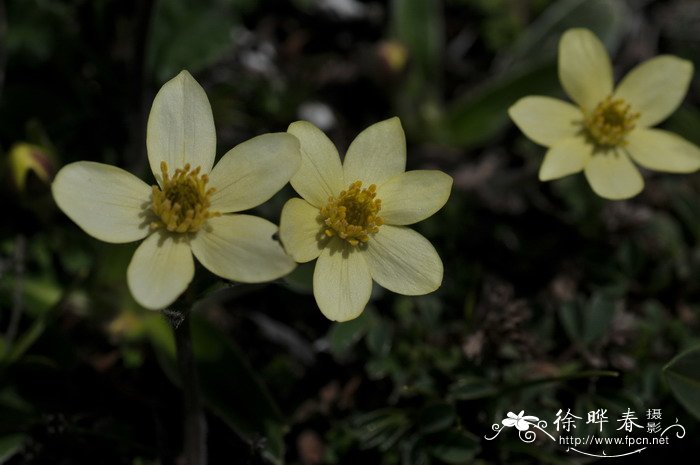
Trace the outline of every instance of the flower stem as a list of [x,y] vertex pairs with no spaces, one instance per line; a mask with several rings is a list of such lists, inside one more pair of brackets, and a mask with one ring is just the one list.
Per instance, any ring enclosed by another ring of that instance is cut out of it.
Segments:
[[9,324],[5,335],[6,351],[5,355],[9,355],[12,349],[13,344],[18,332],[19,325],[23,310],[23,285],[25,270],[26,238],[20,233],[16,239],[13,259],[14,265],[14,278],[13,301]]
[[184,399],[184,448],[185,464],[190,465],[206,465],[207,461],[206,440],[207,426],[201,402],[199,383],[192,344],[191,327],[188,312],[178,312],[178,317],[171,314],[177,312],[169,312],[168,316],[174,332],[176,347],[178,370],[179,368]]

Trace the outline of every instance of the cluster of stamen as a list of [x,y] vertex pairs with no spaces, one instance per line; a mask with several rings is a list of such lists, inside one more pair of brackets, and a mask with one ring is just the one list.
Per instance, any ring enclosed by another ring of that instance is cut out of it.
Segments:
[[327,237],[337,236],[353,246],[367,242],[371,234],[375,234],[383,223],[383,219],[377,215],[381,208],[381,200],[376,198],[376,186],[373,184],[363,190],[361,181],[356,181],[346,190],[342,191],[337,197],[330,196],[327,204],[320,211],[320,217],[327,228],[323,231]]
[[635,126],[640,114],[631,111],[630,105],[626,103],[623,99],[614,99],[609,95],[596,107],[594,111],[586,116],[584,122],[587,131],[590,136],[598,145],[606,147],[626,145],[625,137]]
[[200,166],[192,170],[190,164],[186,164],[183,169],[177,168],[171,179],[169,175],[167,163],[163,160],[160,165],[162,176],[162,189],[157,186],[152,186],[152,203],[151,208],[154,213],[161,221],[151,223],[151,229],[157,229],[163,227],[171,232],[184,233],[197,232],[210,217],[221,216],[219,212],[209,212],[211,195],[215,192],[214,188],[207,189],[208,177],[205,173],[200,175]]

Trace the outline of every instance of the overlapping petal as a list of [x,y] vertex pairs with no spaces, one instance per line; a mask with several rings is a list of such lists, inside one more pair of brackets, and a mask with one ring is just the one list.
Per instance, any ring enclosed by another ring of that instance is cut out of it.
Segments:
[[567,93],[585,112],[591,111],[606,97],[612,94],[613,86],[613,77],[611,61],[603,43],[588,29],[574,28],[564,33],[559,44],[559,55],[558,62],[560,82]]
[[582,130],[583,116],[579,108],[561,100],[542,96],[529,96],[519,99],[508,111],[510,117],[526,136],[538,144],[549,147],[564,139],[572,137]]
[[543,161],[539,171],[539,178],[542,182],[560,178],[568,175],[580,172],[590,158],[593,151],[593,146],[589,144],[584,136],[578,136],[565,139],[557,143],[548,150]]
[[397,293],[407,295],[421,295],[434,291],[440,286],[443,276],[443,264],[435,249],[429,241],[420,234],[407,227],[384,225],[368,242],[365,256],[372,278],[384,288]]
[[360,315],[371,297],[372,280],[364,254],[357,250],[347,246],[340,240],[334,239],[321,253],[317,261],[314,272],[313,281],[314,296],[321,312],[330,320],[343,322],[353,319]]
[[214,163],[216,147],[216,136],[212,112],[206,93],[193,77],[186,71],[182,71],[174,78],[164,84],[155,97],[149,116],[147,127],[147,148],[150,167],[159,184],[161,183],[161,162],[166,161],[171,173],[189,163],[193,169],[200,165],[203,174],[209,173]]
[[238,145],[225,154],[209,174],[209,185],[216,189],[211,198],[211,210],[224,213],[242,211],[255,207],[268,200],[285,185],[300,166],[299,141],[293,136],[286,133],[271,133],[255,137]]
[[299,263],[304,263],[313,260],[320,255],[322,247],[326,241],[319,215],[319,209],[301,198],[291,198],[284,206],[281,214],[280,225],[280,239],[286,251]]
[[330,196],[337,195],[344,187],[343,170],[338,152],[332,141],[319,129],[311,123],[304,121],[296,121],[289,126],[288,132],[299,139],[301,151],[301,165],[299,169],[290,181],[295,190],[309,203],[319,208],[325,204]]
[[439,210],[448,200],[453,182],[450,176],[438,170],[416,170],[402,173],[392,178],[380,186],[377,190],[377,198],[381,199],[381,206],[380,215],[386,224],[403,225],[413,224],[429,217]]
[[700,169],[700,148],[676,134],[667,131],[655,129],[638,129],[629,134],[628,139],[627,151],[634,161],[646,168],[658,171],[677,173],[689,173]]
[[688,90],[693,72],[693,66],[691,62],[674,56],[662,55],[643,62],[631,70],[622,80],[615,91],[615,98],[620,98],[630,105],[632,110],[640,114],[639,118],[636,123],[638,127],[647,127],[655,125],[664,120],[679,107]]
[[199,231],[190,243],[193,253],[204,266],[216,275],[239,282],[255,283],[273,280],[285,275],[294,270],[295,263],[284,251],[281,245],[274,237],[278,231],[277,226],[265,219],[248,215],[226,215],[209,219],[207,226]]
[[52,185],[53,197],[62,211],[86,232],[97,239],[113,243],[123,243],[135,241],[144,238],[149,232],[149,219],[147,215],[151,192],[151,188],[137,177],[126,171],[116,167],[99,163],[83,161],[67,165],[59,171]]
[[638,194],[643,189],[644,183],[642,176],[624,152],[623,151],[611,151],[604,153],[597,153],[593,155],[586,165],[584,172],[587,179],[594,192],[600,196],[608,199],[615,200],[630,198]]
[[389,179],[405,171],[406,163],[406,145],[404,132],[399,119],[395,117],[374,124],[362,131],[353,141],[348,149],[343,165],[345,187],[358,180],[362,181],[365,187],[374,184],[378,186]]
[[194,263],[190,249],[184,238],[164,233],[154,233],[139,245],[127,269],[127,282],[132,294],[138,303],[147,308],[155,310],[164,308],[171,304],[186,290],[194,275]]

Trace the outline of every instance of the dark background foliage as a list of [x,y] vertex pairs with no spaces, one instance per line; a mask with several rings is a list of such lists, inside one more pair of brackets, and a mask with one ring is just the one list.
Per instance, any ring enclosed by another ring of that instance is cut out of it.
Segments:
[[[408,168],[438,168],[454,176],[454,190],[446,207],[416,228],[434,243],[445,263],[444,285],[434,294],[410,299],[377,288],[363,316],[345,324],[330,324],[317,309],[309,286],[313,266],[303,265],[287,278],[263,287],[220,283],[199,268],[194,288],[208,293],[193,313],[194,341],[207,411],[210,463],[345,464],[580,463],[582,459],[543,439],[524,445],[512,429],[489,443],[492,424],[523,409],[550,422],[560,407],[585,417],[586,411],[608,408],[613,436],[619,413],[631,407],[644,422],[646,409],[663,408],[663,424],[682,423],[688,435],[634,456],[634,464],[678,460],[697,450],[698,422],[682,405],[700,414],[698,388],[675,399],[670,387],[697,384],[700,356],[684,357],[663,373],[662,368],[679,353],[697,344],[700,294],[700,177],[645,173],[646,189],[632,201],[610,202],[595,197],[580,174],[546,184],[536,180],[544,150],[527,140],[507,119],[506,109],[523,95],[540,94],[564,97],[556,77],[556,45],[562,32],[573,25],[592,28],[612,53],[618,78],[636,64],[659,53],[673,53],[700,64],[700,4],[692,0],[447,0],[443,1],[271,0],[0,0],[0,143],[3,217],[0,236],[0,464],[168,464],[177,461],[182,449],[181,399],[169,326],[163,315],[138,308],[125,285],[125,270],[135,246],[103,244],[86,235],[55,207],[43,176],[76,159],[118,164],[152,183],[145,152],[146,120],[155,91],[182,68],[190,70],[209,93],[217,129],[219,155],[256,134],[284,130],[291,121],[307,118],[326,131],[343,152],[359,130],[386,117],[400,116],[408,137]],[[699,82],[696,76],[685,104],[662,126],[700,144]],[[18,190],[12,173],[11,147],[22,141],[35,144],[41,164],[28,172],[27,185]],[[287,188],[255,212],[277,222],[282,204],[294,192]]]

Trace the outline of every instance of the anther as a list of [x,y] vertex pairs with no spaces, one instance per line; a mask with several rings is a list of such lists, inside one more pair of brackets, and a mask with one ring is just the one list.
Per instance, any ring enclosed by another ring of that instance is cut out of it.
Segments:
[[150,223],[153,230],[164,226],[168,231],[182,233],[189,233],[198,231],[207,220],[212,217],[220,216],[219,212],[209,212],[211,194],[215,192],[214,188],[205,189],[208,179],[208,175],[199,175],[202,168],[198,166],[193,171],[190,164],[186,164],[183,168],[176,169],[172,177],[169,175],[167,163],[163,160],[160,165],[162,177],[162,189],[157,186],[152,186],[152,200],[151,209],[161,221]]
[[362,189],[362,181],[355,181],[345,190],[341,191],[337,198],[330,196],[327,203],[320,211],[320,217],[325,225],[324,234],[328,237],[336,236],[353,246],[368,242],[371,234],[375,234],[383,223],[382,218],[377,215],[381,208],[381,200],[376,198],[376,185],[372,184],[367,189]]

